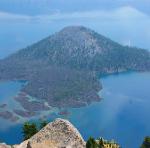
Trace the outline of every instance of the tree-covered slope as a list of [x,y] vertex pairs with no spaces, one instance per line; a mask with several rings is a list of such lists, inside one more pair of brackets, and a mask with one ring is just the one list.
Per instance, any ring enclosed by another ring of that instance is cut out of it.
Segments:
[[116,72],[124,70],[150,70],[150,53],[146,50],[131,47],[123,46],[97,33],[91,30],[84,27],[67,27],[59,32],[49,37],[44,39],[37,43],[26,48],[7,58],[12,62],[16,61],[23,62],[31,61],[31,63],[38,61],[49,65],[49,64],[53,65],[71,67],[69,68],[85,69],[97,71],[106,73],[109,72]]
[[67,27],[51,36],[46,38],[11,55],[5,59],[0,62],[0,79],[7,80],[21,79],[28,81],[28,84],[21,90],[32,96],[37,98],[46,100],[50,105],[55,106],[74,106],[86,104],[94,100],[98,100],[97,92],[101,89],[99,82],[96,76],[97,73],[104,74],[119,72],[130,70],[143,71],[150,71],[150,54],[147,50],[131,47],[123,46],[85,27],[78,26],[76,27]]

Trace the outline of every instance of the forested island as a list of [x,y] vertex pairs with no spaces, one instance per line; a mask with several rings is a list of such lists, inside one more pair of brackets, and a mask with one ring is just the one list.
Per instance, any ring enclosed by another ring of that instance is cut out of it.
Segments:
[[[30,116],[34,116],[35,112],[41,110],[48,110],[50,106],[55,107],[78,107],[85,106],[89,104],[94,101],[100,101],[100,97],[98,93],[102,88],[102,87],[99,81],[99,76],[105,74],[117,73],[127,71],[150,71],[150,52],[144,49],[141,49],[134,47],[123,46],[85,27],[79,26],[70,26],[72,27],[67,27],[56,33],[32,45],[20,50],[4,59],[0,61],[0,80],[3,81],[13,80],[22,81],[22,80],[27,82],[22,88],[21,92],[22,94],[15,97],[15,100],[21,104],[25,110],[25,112],[20,110],[14,110],[15,113],[26,117]],[[36,98],[36,101],[30,100],[28,96]],[[26,94],[26,96],[22,95],[23,94]]]

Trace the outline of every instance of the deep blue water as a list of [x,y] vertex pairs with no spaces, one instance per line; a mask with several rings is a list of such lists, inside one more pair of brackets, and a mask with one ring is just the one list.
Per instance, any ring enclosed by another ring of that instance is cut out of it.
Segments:
[[[57,116],[55,111],[49,115],[48,120],[52,120],[57,117],[61,117],[69,119],[78,129],[86,140],[90,136],[97,138],[101,136],[109,140],[114,139],[124,148],[138,148],[142,142],[144,137],[150,134],[150,125],[149,127],[150,120],[149,116],[150,110],[150,73],[137,73],[130,72],[126,73],[101,77],[101,82],[103,86],[103,90],[100,93],[103,99],[97,103],[93,103],[89,106],[76,109],[68,109],[71,115],[64,117],[66,116]],[[5,120],[1,121],[1,125],[5,125],[5,128],[0,128],[0,140],[4,141],[8,143],[18,143],[22,139],[21,126],[21,122],[16,125],[10,125],[5,124]],[[13,86],[11,82],[8,86],[0,83],[0,96],[6,92],[1,90],[7,90],[7,94],[13,95],[11,89],[8,88]],[[18,89],[13,89],[13,93],[17,93],[20,85],[14,82],[14,87]],[[11,136],[8,135],[13,135],[13,139]]]
[[70,118],[71,120],[77,127],[81,132],[86,140],[89,136],[93,136],[96,138],[101,136],[107,139],[114,139],[124,148],[138,148],[142,142],[143,138],[148,135],[150,135],[150,125],[149,127],[150,119],[150,73],[125,73],[123,74],[119,74],[103,77],[101,80],[103,86],[103,90],[100,93],[103,99],[100,103],[94,103],[86,108],[76,109],[72,109],[72,114]]

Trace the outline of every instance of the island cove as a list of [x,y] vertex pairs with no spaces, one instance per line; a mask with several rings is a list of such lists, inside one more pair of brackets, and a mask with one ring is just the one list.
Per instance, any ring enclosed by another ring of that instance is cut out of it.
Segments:
[[[52,108],[48,111],[41,111],[35,116],[30,118],[26,117],[22,118],[14,123],[9,120],[0,119],[1,123],[3,123],[0,128],[0,136],[2,140],[9,144],[21,143],[22,139],[22,130],[21,132],[22,123],[28,120],[35,120],[33,121],[46,120],[53,121],[54,119],[59,117],[68,119],[70,121],[77,127],[83,136],[86,141],[91,135],[97,138],[101,136],[107,139],[114,139],[123,147],[128,147],[137,148],[141,143],[144,136],[149,134],[150,130],[148,123],[150,122],[149,118],[150,106],[149,98],[150,94],[149,90],[150,86],[150,73],[137,72],[126,72],[119,74],[113,74],[108,76],[104,76],[100,78],[103,88],[99,93],[102,98],[101,102],[94,102],[89,105],[83,107],[77,108],[70,108],[66,107],[62,108]],[[14,98],[18,94],[21,87],[14,93],[14,95],[11,94],[12,88],[14,88],[16,84],[11,82],[12,86],[7,89],[8,95],[10,94],[9,100]],[[0,95],[2,94],[4,86],[7,86],[3,82],[3,86],[1,85]],[[12,135],[16,138],[13,139],[7,135]]]
[[[99,92],[101,92],[102,87],[100,81],[96,81],[100,83],[98,84],[97,84],[97,95],[95,91],[92,95],[91,91],[91,87],[89,91],[89,96],[86,96],[86,100],[80,100],[79,98],[78,102],[74,101],[75,100],[70,100],[70,103],[68,100],[60,101],[56,104],[55,100],[50,101],[50,102],[44,99],[40,99],[35,97],[33,97],[27,94],[25,86],[29,83],[25,80],[15,80],[13,81],[1,81],[0,84],[1,91],[0,92],[0,97],[1,95],[0,102],[0,117],[11,122],[16,122],[25,121],[26,119],[30,120],[34,119],[41,118],[41,119],[47,117],[47,115],[55,113],[58,115],[67,116],[71,115],[69,114],[71,113],[67,110],[70,108],[77,108],[84,107],[89,105],[93,102],[97,102],[101,101],[101,97],[98,93]],[[111,74],[103,74],[98,78],[104,78],[108,76]],[[133,73],[136,73],[133,71],[129,71],[131,72],[121,72],[120,74]],[[114,75],[120,75],[118,74],[120,73],[114,73],[110,75]],[[62,78],[66,77],[62,75]],[[86,80],[88,86],[88,79],[87,81]],[[60,95],[63,97],[61,93]],[[89,97],[89,101],[87,98]],[[46,80],[45,83],[43,84],[46,84]],[[62,80],[59,81],[62,82]]]
[[[92,102],[95,101],[100,101],[100,97],[96,93],[94,94],[95,89],[92,95],[92,90],[88,90],[90,91],[86,94],[89,94],[89,96],[83,96],[87,99],[85,101],[83,100],[74,101],[70,99],[70,103],[69,101],[63,102],[58,102],[56,105],[56,101],[51,100],[51,102],[47,101],[48,100],[36,98],[29,95],[24,90],[26,89],[25,86],[28,85],[28,82],[23,80],[16,80],[14,81],[1,81],[0,84],[1,91],[0,92],[0,97],[1,95],[0,102],[0,117],[4,119],[8,120],[11,122],[18,122],[23,120],[23,121],[27,118],[28,120],[33,119],[39,117],[39,115],[43,115],[43,112],[48,113],[54,112],[60,115],[67,115],[68,113],[69,112],[65,109],[69,106],[75,108],[86,106]],[[97,84],[97,89],[101,90],[100,89],[100,84]],[[79,90],[81,86],[78,86],[78,88]],[[89,83],[87,78],[87,81],[85,82]],[[62,89],[64,89],[65,86],[64,85]],[[72,88],[69,90],[74,89],[74,85],[73,88]],[[62,77],[63,78],[64,78],[63,74]],[[78,78],[82,79],[79,77],[78,77]],[[62,80],[59,81],[62,82]],[[62,94],[61,95],[63,98]],[[95,99],[94,97],[95,94]],[[88,103],[87,101],[88,99]]]

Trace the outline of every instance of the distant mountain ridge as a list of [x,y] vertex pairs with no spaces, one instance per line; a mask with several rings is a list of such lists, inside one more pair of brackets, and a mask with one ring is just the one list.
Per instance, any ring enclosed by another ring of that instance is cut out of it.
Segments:
[[71,26],[65,28],[58,32],[44,39],[13,54],[6,58],[0,62],[0,80],[27,80],[28,84],[21,90],[28,94],[41,100],[47,101],[50,106],[58,106],[56,107],[68,106],[77,107],[89,104],[93,101],[98,101],[100,100],[97,92],[103,88],[98,81],[97,74],[106,74],[126,71],[130,70],[137,71],[150,71],[150,52],[146,50],[132,47],[123,46],[89,29],[82,26]]

